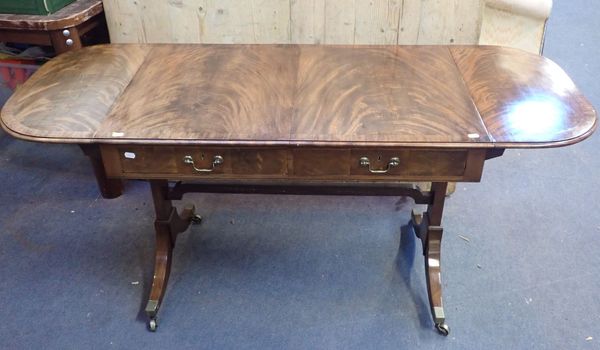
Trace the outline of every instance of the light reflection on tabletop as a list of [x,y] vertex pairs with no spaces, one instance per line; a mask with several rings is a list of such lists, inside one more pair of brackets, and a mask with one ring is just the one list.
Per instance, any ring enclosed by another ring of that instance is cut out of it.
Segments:
[[560,134],[566,126],[566,119],[570,111],[568,106],[562,101],[556,97],[543,92],[541,93],[532,93],[517,101],[507,106],[507,122],[513,136],[521,140],[526,139],[530,141],[542,141],[546,139],[549,134]]

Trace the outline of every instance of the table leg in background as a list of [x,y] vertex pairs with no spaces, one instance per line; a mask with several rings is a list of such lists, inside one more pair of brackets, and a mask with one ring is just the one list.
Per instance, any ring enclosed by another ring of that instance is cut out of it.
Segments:
[[72,50],[80,49],[82,45],[79,31],[76,26],[63,29],[50,31],[50,36],[53,47],[57,55]]
[[89,157],[93,167],[98,186],[103,198],[110,199],[119,197],[123,191],[123,180],[119,179],[111,179],[107,178],[105,168],[101,156],[99,146],[91,144],[87,144],[85,145],[80,145],[85,155]]

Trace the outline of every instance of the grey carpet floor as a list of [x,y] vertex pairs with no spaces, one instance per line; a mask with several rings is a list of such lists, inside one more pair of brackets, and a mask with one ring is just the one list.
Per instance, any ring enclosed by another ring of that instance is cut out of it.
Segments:
[[[195,202],[206,221],[179,237],[172,273],[157,334],[147,332],[142,312],[152,276],[153,236],[152,212],[148,184],[129,181],[125,195],[112,201],[99,198],[89,164],[77,147],[26,143],[0,133],[0,349],[133,349],[138,348],[213,349],[600,349],[600,156],[600,133],[575,146],[560,149],[513,151],[487,163],[481,184],[461,184],[447,203],[444,222],[443,271],[446,312],[452,332],[446,339],[433,330],[428,308],[422,258],[413,234],[402,228],[409,220],[410,202],[399,198],[235,195],[190,195],[186,200]],[[600,27],[597,23],[600,5],[597,0],[558,0],[549,23],[545,54],[563,67],[596,106],[600,106]]]

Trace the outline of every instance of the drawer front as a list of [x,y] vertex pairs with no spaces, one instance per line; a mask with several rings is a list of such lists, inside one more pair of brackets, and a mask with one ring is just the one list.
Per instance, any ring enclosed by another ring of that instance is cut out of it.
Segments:
[[287,151],[274,149],[255,149],[233,150],[226,148],[169,146],[158,146],[154,147],[142,146],[105,146],[103,150],[103,157],[114,165],[107,167],[119,174],[144,175],[194,176],[255,175],[286,175],[288,167]]
[[307,149],[293,149],[291,151],[293,162],[293,176],[304,177],[339,176],[346,176],[350,174],[350,151],[345,149],[339,150]]
[[230,152],[231,162],[231,174],[248,175],[288,175],[288,152],[284,149],[249,149],[247,150],[236,150]]
[[[230,162],[228,150],[224,149],[218,149],[202,150],[190,148],[172,147],[159,147],[117,146],[118,159],[120,166],[122,172],[126,174],[164,174],[175,175],[177,174],[190,175],[194,173],[194,167],[201,169],[210,169],[213,174],[222,174],[230,169]],[[224,160],[222,164],[216,165],[213,169],[212,162],[217,155]],[[183,162],[185,157],[189,157],[193,163],[191,164]]]
[[170,174],[177,174],[177,163],[175,158],[173,158],[169,148],[153,147],[119,147],[115,149],[118,153],[117,161],[122,173],[145,173],[152,172]]
[[485,150],[437,150],[400,148],[396,149],[346,149],[274,148],[242,148],[175,146],[147,146],[103,145],[101,149],[108,176],[144,179],[158,178],[179,179],[213,178],[220,179],[264,179],[368,181],[479,181],[485,155]]
[[352,175],[398,176],[417,177],[427,177],[439,175],[456,176],[460,176],[464,174],[466,168],[469,151],[459,151],[418,150],[353,150],[351,153],[351,169],[350,171]]

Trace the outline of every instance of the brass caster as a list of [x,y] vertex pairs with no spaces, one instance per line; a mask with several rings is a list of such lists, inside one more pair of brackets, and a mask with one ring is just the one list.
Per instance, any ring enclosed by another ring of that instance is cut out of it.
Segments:
[[439,333],[444,336],[448,336],[449,334],[449,326],[444,323],[439,323],[435,324],[435,327],[438,332]]
[[202,220],[202,217],[200,215],[196,214],[193,214],[191,218],[191,224],[193,225],[197,225],[201,224]]
[[151,332],[155,332],[157,328],[157,320],[155,319],[150,319],[148,323],[148,327]]
[[417,212],[413,209],[411,213],[411,222],[414,227],[416,227],[420,226],[423,220],[423,214]]

